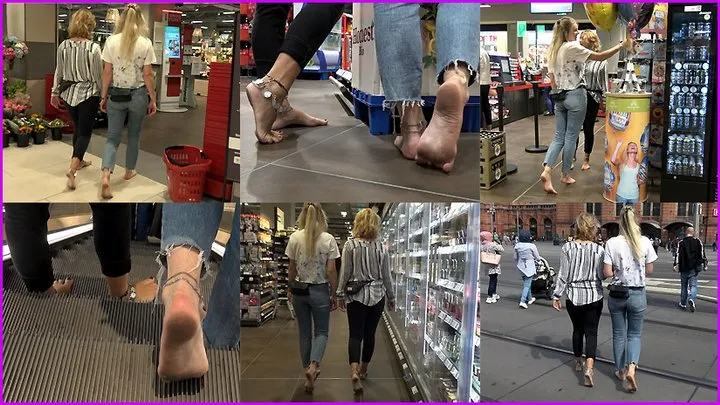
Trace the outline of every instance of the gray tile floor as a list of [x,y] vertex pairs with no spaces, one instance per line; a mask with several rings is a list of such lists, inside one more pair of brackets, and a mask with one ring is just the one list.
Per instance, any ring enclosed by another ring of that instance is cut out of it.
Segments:
[[[338,90],[330,81],[300,81],[295,82],[290,95],[291,103],[309,113],[329,120],[329,126],[314,128],[293,128],[284,130],[287,139],[276,145],[258,145],[254,133],[254,121],[251,108],[243,94],[240,108],[242,141],[241,194],[244,201],[296,201],[303,200],[326,201],[426,201],[477,200],[479,196],[478,140],[476,134],[462,134],[454,170],[449,174],[419,166],[413,162],[404,159],[392,142],[394,136],[371,136],[365,124],[346,113],[335,96]],[[250,79],[243,79],[241,86],[246,85]]]
[[[553,183],[559,194],[555,197],[545,193],[539,180],[545,153],[532,154],[525,152],[525,146],[534,145],[534,118],[530,117],[505,126],[508,162],[518,166],[518,171],[490,190],[481,190],[481,201],[486,202],[514,202],[518,203],[539,202],[596,202],[605,201],[602,194],[603,182],[604,141],[605,135],[605,118],[599,118],[595,125],[594,147],[591,156],[591,170],[581,172],[580,167],[584,158],[584,135],[580,133],[580,144],[577,154],[578,161],[573,172],[576,183],[570,186],[565,185],[559,182],[561,169],[559,165],[553,170]],[[539,144],[549,145],[554,137],[555,129],[555,117],[540,116],[539,121]],[[660,202],[660,186],[648,186],[648,201]],[[651,169],[650,176],[660,177],[659,171]]]
[[364,384],[364,394],[356,396],[352,389],[347,354],[348,331],[346,314],[338,310],[331,314],[330,333],[328,345],[321,367],[322,372],[317,381],[314,395],[306,394],[304,390],[304,379],[298,351],[298,331],[296,321],[290,319],[288,309],[282,305],[277,318],[260,327],[244,327],[241,334],[241,359],[243,370],[241,376],[243,402],[409,402],[409,398],[406,386],[399,369],[399,365],[386,330],[382,324],[378,327],[375,352],[369,370],[369,375]]

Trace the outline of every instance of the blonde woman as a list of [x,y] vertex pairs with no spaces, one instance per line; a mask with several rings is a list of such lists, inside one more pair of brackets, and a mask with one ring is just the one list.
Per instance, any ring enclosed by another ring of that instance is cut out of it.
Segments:
[[[562,247],[560,268],[558,274],[556,287],[553,296],[553,306],[557,311],[561,311],[561,297],[567,293],[566,306],[573,327],[572,338],[572,343],[575,360],[575,371],[579,372],[584,370],[584,384],[589,387],[593,386],[594,363],[596,356],[598,327],[603,307],[603,291],[602,287],[604,251],[602,247],[594,242],[598,230],[597,219],[590,213],[581,213],[576,220],[576,238]],[[583,337],[585,341],[585,348],[586,360],[584,364],[582,360],[583,348]]]
[[145,19],[136,4],[127,4],[117,24],[115,32],[106,42],[102,55],[105,66],[103,71],[101,109],[108,114],[108,136],[103,157],[103,177],[101,189],[101,195],[105,200],[113,197],[110,185],[110,177],[114,170],[117,152],[126,118],[128,123],[128,132],[125,180],[131,180],[136,174],[136,167],[139,151],[139,141],[142,123],[146,115],[153,116],[156,112],[156,96],[152,64],[157,62],[152,42],[146,37],[148,29]]
[[[585,65],[585,74],[584,78],[587,91],[587,107],[583,125],[584,139],[584,149],[585,155],[581,170],[585,171],[590,169],[590,156],[593,151],[595,122],[600,107],[604,102],[604,95],[607,91],[607,85],[608,81],[607,72],[607,61],[588,60]],[[591,30],[584,30],[580,37],[580,43],[586,48],[598,53],[602,48],[601,42],[596,33]],[[579,138],[576,144],[576,150],[579,143]]]
[[292,300],[298,322],[300,353],[306,379],[305,390],[309,393],[313,393],[315,382],[320,373],[320,366],[328,342],[330,312],[337,308],[337,301],[335,293],[337,286],[337,273],[334,260],[340,256],[335,238],[327,232],[327,217],[319,203],[306,203],[298,219],[298,231],[291,235],[285,252],[289,259],[289,284],[288,299]]
[[394,310],[395,304],[389,265],[389,255],[386,249],[378,239],[380,228],[380,218],[373,209],[367,208],[359,212],[355,217],[352,238],[345,243],[337,292],[339,307],[347,310],[349,329],[349,341],[348,348],[352,382],[354,391],[359,394],[363,389],[361,381],[366,378],[369,364],[374,352],[376,330],[386,304],[390,310]]
[[570,185],[576,181],[570,176],[577,139],[586,114],[587,98],[584,80],[585,64],[587,60],[603,61],[618,53],[623,46],[627,47],[630,43],[630,39],[626,38],[623,42],[606,51],[598,52],[586,48],[576,41],[578,36],[578,23],[570,17],[563,17],[555,23],[553,30],[553,38],[548,51],[548,69],[552,88],[551,95],[555,99],[556,127],[556,134],[548,150],[543,164],[544,169],[540,177],[545,191],[550,194],[558,194],[552,184],[551,171],[563,150],[561,182]]
[[100,94],[102,83],[102,63],[100,46],[92,40],[96,23],[94,15],[88,10],[83,8],[73,13],[68,29],[69,39],[64,41],[59,45],[57,53],[57,63],[51,95],[51,105],[57,109],[63,109],[63,101],[73,122],[74,129],[73,140],[73,151],[69,170],[66,175],[68,189],[75,190],[76,186],[75,179],[79,170],[92,164],[83,160],[87,150],[94,126],[100,100]]
[[641,350],[641,337],[644,319],[647,308],[646,287],[646,275],[652,273],[655,261],[658,257],[649,239],[642,235],[632,206],[627,205],[622,209],[619,220],[620,235],[607,241],[605,248],[604,267],[604,277],[613,277],[609,287],[608,306],[612,320],[614,361],[616,369],[615,376],[622,381],[627,381],[627,387],[630,392],[635,392],[638,388],[635,373]]
[[639,156],[639,149],[637,144],[633,142],[629,142],[623,154],[618,156],[624,142],[618,139],[611,160],[614,165],[618,168],[619,182],[616,192],[616,203],[637,203],[639,199],[639,188],[643,181],[639,175],[641,163]]

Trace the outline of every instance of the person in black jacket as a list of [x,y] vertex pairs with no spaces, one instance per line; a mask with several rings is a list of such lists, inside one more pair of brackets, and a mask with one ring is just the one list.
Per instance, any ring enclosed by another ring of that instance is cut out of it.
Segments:
[[[695,301],[697,294],[697,277],[699,272],[705,269],[707,261],[703,246],[699,239],[695,237],[695,231],[693,227],[686,228],[686,237],[680,241],[677,246],[677,252],[675,256],[674,266],[674,270],[680,272],[681,278],[681,296],[679,306],[684,309],[689,305],[691,312],[695,312]],[[690,291],[688,296],[688,287]]]

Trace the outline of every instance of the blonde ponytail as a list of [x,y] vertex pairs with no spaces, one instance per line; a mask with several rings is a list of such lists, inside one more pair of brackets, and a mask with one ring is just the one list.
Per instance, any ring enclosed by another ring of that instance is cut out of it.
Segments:
[[555,61],[560,48],[567,40],[567,38],[573,26],[576,22],[573,18],[567,17],[563,17],[554,24],[552,40],[547,52],[548,65],[553,71],[555,68]]
[[622,209],[619,221],[619,225],[620,235],[623,236],[630,246],[633,254],[636,260],[641,261],[643,250],[642,252],[641,239],[642,237],[640,228],[637,222],[632,206],[626,205]]
[[121,34],[120,42],[120,57],[128,62],[133,58],[135,45],[139,36],[147,36],[148,28],[146,22],[137,4],[127,4],[116,26],[114,34]]
[[317,244],[317,240],[321,234],[327,230],[327,218],[319,203],[306,203],[298,219],[298,229],[305,231],[305,252],[308,257],[311,257],[315,255]]

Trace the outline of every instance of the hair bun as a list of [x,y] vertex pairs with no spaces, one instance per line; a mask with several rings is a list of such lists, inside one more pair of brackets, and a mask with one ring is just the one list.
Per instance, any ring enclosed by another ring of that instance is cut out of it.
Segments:
[[126,9],[131,9],[135,11],[138,11],[138,5],[134,3],[130,3],[125,6]]

